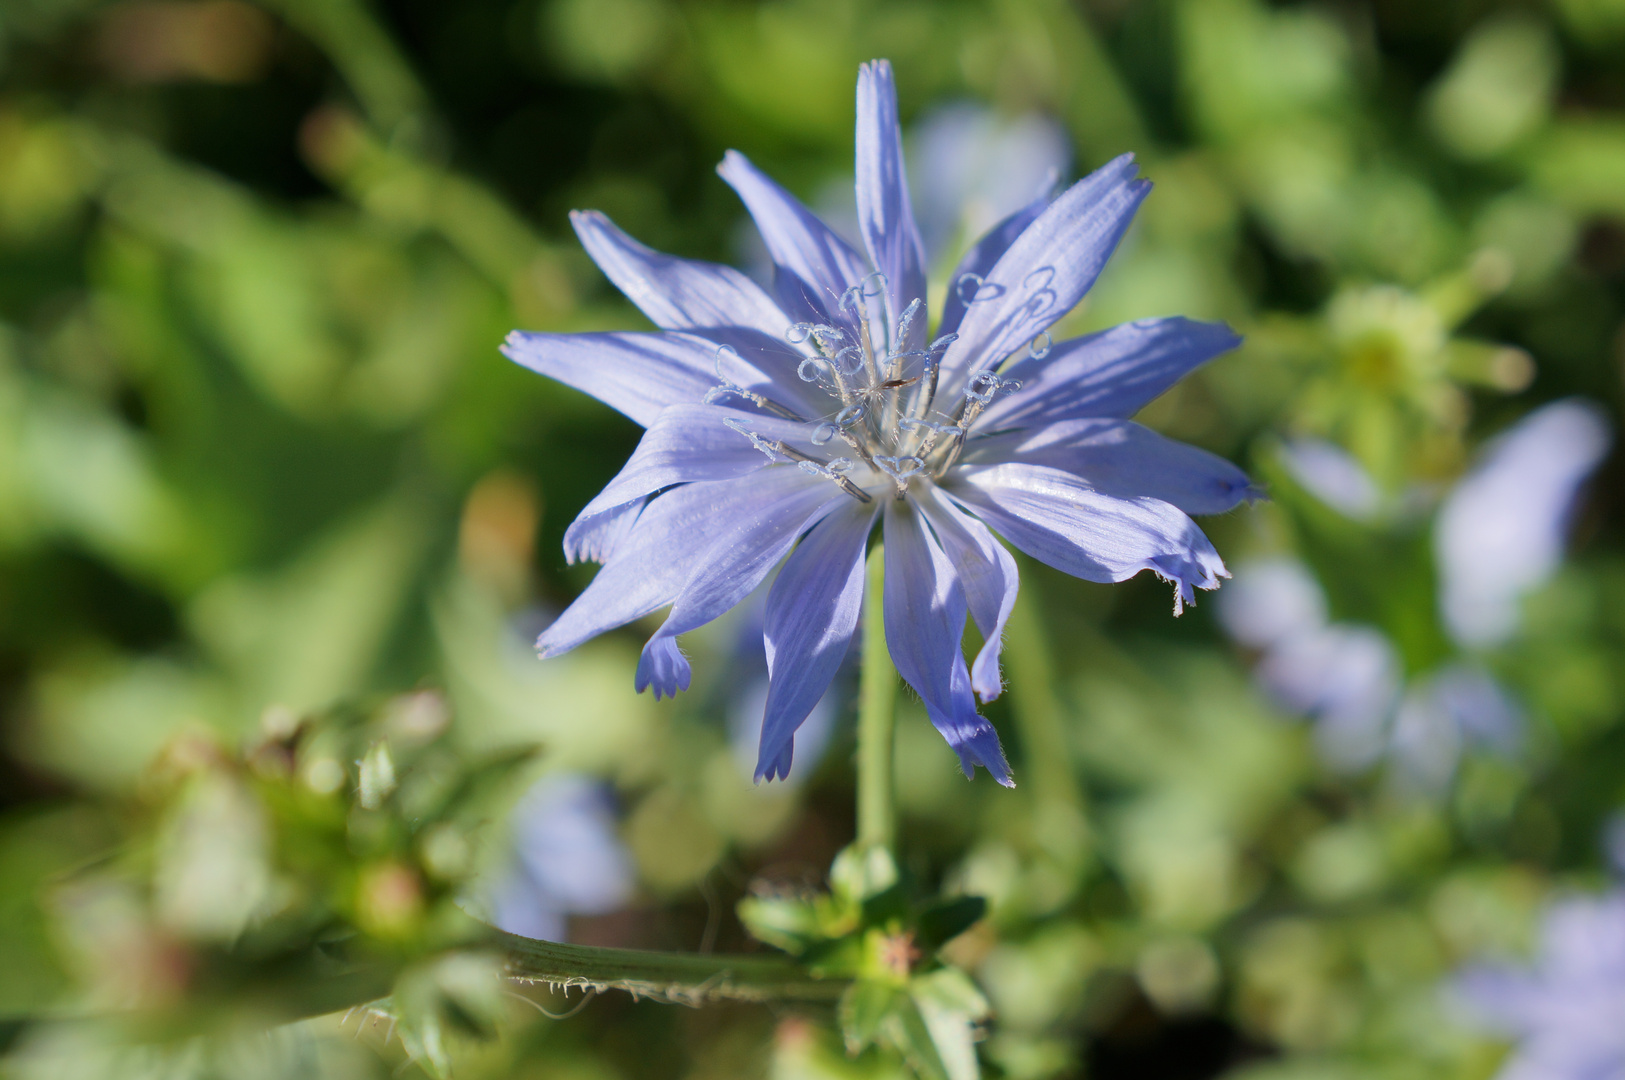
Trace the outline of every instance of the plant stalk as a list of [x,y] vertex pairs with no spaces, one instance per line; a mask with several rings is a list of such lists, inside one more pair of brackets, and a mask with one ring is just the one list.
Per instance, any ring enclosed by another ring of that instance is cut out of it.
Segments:
[[848,979],[816,979],[791,959],[770,955],[689,954],[577,945],[525,938],[498,932],[498,943],[506,954],[508,975],[516,980],[596,990],[619,989],[640,997],[695,1006],[714,1000],[766,1001],[772,1000],[835,1001],[847,987]]
[[1059,703],[1055,697],[1053,664],[1039,614],[1037,597],[1024,594],[1013,610],[1006,625],[1006,644],[1002,658],[1012,687],[1012,711],[1023,749],[1025,767],[1031,780],[1034,800],[1041,805],[1064,806],[1081,813],[1085,801],[1073,770],[1072,757]]
[[1030,899],[1035,912],[1053,911],[1074,896],[1090,864],[1092,847],[1085,794],[1077,776],[1062,709],[1055,692],[1053,664],[1036,597],[1028,593],[1020,599],[1007,622],[1004,658],[1010,681],[1012,712],[1030,783],[1032,838],[1059,875],[1048,879],[1044,887],[1033,888]]
[[891,853],[895,842],[894,773],[894,740],[897,675],[887,650],[883,610],[884,560],[883,547],[877,544],[867,559],[858,727],[857,768],[857,846],[861,851],[879,847]]

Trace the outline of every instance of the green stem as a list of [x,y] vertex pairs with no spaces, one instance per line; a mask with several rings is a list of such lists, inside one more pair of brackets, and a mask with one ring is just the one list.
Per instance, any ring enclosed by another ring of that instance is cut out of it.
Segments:
[[883,606],[884,562],[883,547],[877,544],[869,556],[866,573],[858,730],[857,793],[857,847],[861,849],[882,848],[890,852],[895,842],[894,779],[893,757],[897,676],[886,646]]
[[[1030,779],[1033,839],[1061,874],[1050,889],[1036,889],[1031,897],[1037,911],[1053,910],[1072,896],[1089,863],[1091,849],[1085,795],[1077,777],[1061,708],[1054,691],[1054,669],[1035,595],[1025,591],[1007,623],[1004,662],[1010,679],[1012,711],[1022,748],[1024,766]],[[1037,578],[1024,566],[1023,577],[1030,582]]]
[[[577,945],[530,939],[493,930],[482,940],[505,954],[507,976],[517,981],[596,990],[618,990],[659,1001],[695,1006],[717,1000],[835,1002],[849,985],[847,978],[818,979],[788,958],[766,955],[687,954]],[[387,998],[400,971],[399,963],[371,962],[332,972],[333,961],[309,955],[289,959],[275,973],[256,972],[252,980],[216,988],[211,998],[181,1011],[69,1012],[0,1016],[0,1053],[36,1028],[78,1024],[115,1024],[135,1042],[171,1040],[180,1036],[208,1034],[247,1016],[274,1025],[362,1006]],[[475,949],[483,943],[477,939],[466,944]]]
[[1059,705],[1054,692],[1054,671],[1035,596],[1025,593],[1015,606],[1006,625],[1006,646],[1001,657],[1010,678],[1012,711],[1022,744],[1024,765],[1030,779],[1034,800],[1040,804],[1082,807],[1083,797],[1072,768],[1072,758]]
[[815,979],[793,961],[781,957],[675,953],[576,945],[537,940],[499,933],[498,940],[507,955],[509,976],[520,980],[597,989],[617,989],[659,1000],[692,1005],[720,999],[751,1001],[781,1000],[834,1001],[847,987],[847,979]]

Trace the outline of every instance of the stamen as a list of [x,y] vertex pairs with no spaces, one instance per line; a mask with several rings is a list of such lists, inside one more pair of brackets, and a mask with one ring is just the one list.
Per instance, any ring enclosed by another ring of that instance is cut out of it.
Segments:
[[[914,476],[940,477],[958,461],[975,420],[999,393],[1016,390],[1020,385],[989,368],[970,375],[951,414],[931,411],[942,377],[943,357],[959,336],[945,333],[922,348],[909,346],[924,314],[924,298],[912,298],[895,320],[886,276],[876,271],[836,296],[830,310],[841,326],[810,322],[792,324],[784,336],[799,348],[798,378],[839,396],[842,406],[832,418],[810,423],[805,438],[818,448],[839,440],[851,448],[851,456],[824,461],[779,442],[762,439],[741,423],[732,425],[772,460],[789,459],[805,472],[834,481],[855,498],[868,503],[873,499],[846,475],[861,463],[891,479],[901,500]],[[959,298],[968,304],[1002,294],[1005,289],[969,272],[954,284]],[[1046,330],[1026,344],[1028,355],[1042,359],[1054,344]],[[728,382],[718,393],[741,393]]]
[[988,369],[977,373],[971,378],[964,391],[964,398],[956,411],[958,431],[942,460],[933,471],[933,475],[940,478],[955,464],[963,450],[967,433],[978,416],[998,393],[1018,391],[1022,383],[1017,380],[1003,378]]
[[829,442],[838,432],[859,422],[864,418],[866,410],[861,403],[854,403],[845,407],[837,413],[832,422],[823,422],[816,427],[810,439],[817,445],[823,445]]
[[722,373],[722,364],[724,353],[731,353],[735,360],[743,362],[734,346],[724,344],[717,347],[714,358],[714,371],[719,381],[719,385],[708,390],[702,397],[702,404],[711,405],[719,404],[731,396],[739,397],[766,411],[770,411],[793,421],[802,421],[799,416],[785,407],[760,394],[735,384]]
[[753,447],[763,453],[771,463],[778,464],[780,457],[791,459],[803,472],[832,480],[848,494],[864,503],[872,502],[872,498],[843,474],[850,471],[856,464],[849,459],[839,457],[826,462],[806,454],[779,440],[766,440],[735,418],[724,418],[724,424],[749,439]]
[[974,404],[983,406],[990,403],[1001,387],[1003,381],[996,373],[989,371],[982,371],[973,376],[969,381],[964,392],[966,398]]
[[958,425],[937,423],[916,417],[906,417],[900,423],[900,427],[928,432],[916,449],[915,454],[923,458],[929,457],[936,445],[939,438],[945,436],[951,439],[957,439],[963,436],[964,429]]
[[911,301],[898,321],[895,331],[895,336],[891,344],[892,349],[890,378],[894,379],[900,377],[903,356],[914,355],[910,352],[898,352],[899,347],[906,342],[914,319],[921,306],[922,302],[920,298],[916,298]]
[[921,457],[913,455],[891,456],[876,455],[873,460],[878,468],[892,478],[896,486],[898,500],[902,499],[906,493],[908,480],[923,470],[926,464]]
[[767,441],[750,429],[742,422],[732,418],[724,418],[723,422],[726,426],[749,439],[753,447],[765,455],[771,463],[777,463],[783,443]]
[[827,392],[839,396],[843,402],[850,401],[852,395],[840,366],[828,356],[805,357],[799,364],[797,371],[799,379],[819,386]]
[[926,387],[915,409],[917,413],[924,414],[929,412],[937,391],[940,372],[941,360],[949,345],[958,339],[958,333],[949,333],[936,338],[926,349]]
[[873,344],[867,319],[860,319],[859,328],[863,362],[868,374],[871,385],[881,380],[875,361]]
[[798,375],[804,382],[817,383],[821,382],[821,370],[826,371],[832,370],[832,364],[826,359],[815,357],[808,357],[800,362],[798,366]]
[[[853,466],[849,459],[836,459],[828,463],[820,463],[812,459],[798,460],[798,468],[810,475],[819,476],[833,481],[847,493],[862,503],[869,503],[873,501],[871,496],[842,474]],[[841,467],[837,468],[837,462],[842,463]]]
[[834,348],[847,339],[846,333],[839,328],[825,324],[809,323],[797,323],[791,325],[785,333],[786,340],[793,344],[801,344],[811,342],[821,353]]

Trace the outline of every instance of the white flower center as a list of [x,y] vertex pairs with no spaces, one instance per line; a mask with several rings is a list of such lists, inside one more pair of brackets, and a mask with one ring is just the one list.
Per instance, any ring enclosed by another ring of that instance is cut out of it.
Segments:
[[[836,448],[841,455],[823,458],[759,436],[739,421],[726,421],[772,460],[793,459],[804,471],[830,479],[865,503],[873,498],[863,487],[889,480],[901,500],[914,477],[940,479],[957,462],[973,424],[998,393],[1019,390],[1019,384],[987,369],[976,372],[952,401],[938,400],[941,357],[958,334],[945,334],[925,346],[923,301],[915,297],[899,315],[891,311],[886,276],[877,272],[845,291],[836,308],[839,324],[797,323],[787,331],[787,340],[808,354],[799,364],[798,377],[825,390],[838,404],[826,418],[810,422],[809,441],[815,446]],[[725,380],[704,399],[710,404],[727,396],[742,397],[761,408],[798,419],[780,405]],[[971,303],[982,281],[973,274],[959,280],[962,298]],[[1041,357],[1048,348],[1048,334],[1033,344],[1033,354]],[[718,349],[719,368],[722,356],[731,346]]]

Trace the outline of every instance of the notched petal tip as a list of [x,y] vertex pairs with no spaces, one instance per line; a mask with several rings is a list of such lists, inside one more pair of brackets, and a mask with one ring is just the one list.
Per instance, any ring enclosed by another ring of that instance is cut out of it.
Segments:
[[962,770],[967,779],[973,779],[977,765],[985,768],[996,782],[1007,788],[1012,788],[1016,785],[996,732],[984,718],[976,717],[980,722],[972,731],[955,740],[950,739],[950,744],[959,758]]
[[879,91],[889,98],[894,113],[896,98],[895,80],[890,60],[883,58],[877,58],[860,64],[858,80],[858,93],[861,100],[866,90],[870,92]]
[[793,760],[794,741],[792,736],[770,762],[766,758],[765,747],[758,762],[754,778],[756,783],[777,780],[788,780]]
[[1202,557],[1192,559],[1182,555],[1164,554],[1153,557],[1148,563],[1148,568],[1160,578],[1174,586],[1174,617],[1182,616],[1185,606],[1196,606],[1196,589],[1211,591],[1220,587],[1220,579],[1231,576],[1221,559],[1210,550],[1211,558]]
[[675,638],[657,633],[645,646],[640,658],[635,677],[635,689],[640,693],[652,686],[657,701],[663,697],[674,697],[681,690],[688,690],[691,680],[691,667],[679,648]]

